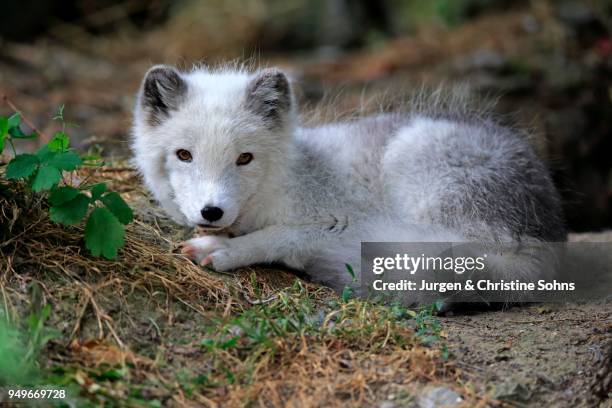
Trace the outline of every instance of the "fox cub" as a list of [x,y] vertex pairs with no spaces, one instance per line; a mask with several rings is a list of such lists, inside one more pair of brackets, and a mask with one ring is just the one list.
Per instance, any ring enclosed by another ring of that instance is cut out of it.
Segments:
[[344,265],[348,263],[359,269],[361,241],[455,242],[460,241],[531,242],[564,241],[566,236],[559,197],[546,168],[522,135],[488,120],[435,109],[378,115],[311,127],[301,126],[288,76],[276,68],[253,71],[232,68],[200,68],[184,73],[170,66],[155,66],[146,73],[136,103],[132,145],[136,163],[147,187],[175,222],[200,228],[209,234],[184,242],[181,250],[202,264],[209,264],[221,271],[258,263],[278,262],[307,272],[316,280],[338,289],[351,282]]

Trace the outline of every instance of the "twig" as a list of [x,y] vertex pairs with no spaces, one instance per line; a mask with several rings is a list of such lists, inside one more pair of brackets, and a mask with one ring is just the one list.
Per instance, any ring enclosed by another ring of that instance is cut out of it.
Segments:
[[162,339],[162,334],[160,329],[158,325],[153,318],[149,317],[148,318],[148,319],[153,327],[155,328],[158,338]]
[[108,167],[97,167],[93,168],[83,168],[90,171],[96,171],[105,173],[114,172],[133,172],[137,171],[134,168],[130,167],[118,167],[114,168]]
[[5,271],[0,278],[0,289],[2,293],[4,308],[4,312],[6,315],[6,322],[10,322],[11,318],[9,306],[9,302],[10,300],[6,292],[5,285],[8,279],[9,274],[12,269],[12,257],[9,255],[7,255],[7,266]]
[[90,298],[86,297],[83,306],[77,316],[76,322],[74,326],[70,336],[68,340],[71,341],[74,337],[80,330],[82,320],[86,311],[87,307],[89,304],[89,299]]
[[37,129],[37,127],[33,125],[22,112],[9,98],[5,93],[2,97],[3,102],[7,104],[13,111],[18,112],[19,112],[24,123],[25,123],[42,138],[42,140],[46,142],[49,140],[44,133]]
[[266,299],[256,300],[251,299],[246,293],[243,293],[243,297],[244,297],[246,301],[252,305],[256,305],[265,304],[269,303],[277,299],[278,295],[274,295]]

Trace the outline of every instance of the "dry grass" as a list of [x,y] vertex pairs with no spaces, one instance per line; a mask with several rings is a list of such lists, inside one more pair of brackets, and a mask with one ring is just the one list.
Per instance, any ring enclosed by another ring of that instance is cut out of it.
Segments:
[[[0,267],[0,304],[15,317],[22,316],[31,299],[27,287],[33,283],[41,285],[44,303],[53,304],[54,324],[62,330],[63,337],[54,341],[45,356],[47,367],[61,367],[69,382],[77,384],[82,395],[99,402],[121,400],[138,406],[154,399],[171,406],[238,406],[251,403],[261,406],[336,406],[348,404],[371,405],[399,394],[411,395],[422,382],[445,382],[456,388],[458,373],[450,362],[443,359],[439,349],[422,346],[414,336],[414,326],[409,319],[395,317],[391,308],[360,300],[343,301],[329,290],[301,280],[286,272],[259,268],[243,270],[231,275],[222,275],[204,271],[176,250],[175,243],[185,238],[186,233],[155,213],[132,169],[115,167],[83,170],[78,176],[93,181],[106,180],[137,209],[136,221],[127,227],[126,244],[115,261],[91,257],[82,243],[82,227],[63,227],[50,222],[45,214],[43,199],[27,197],[15,185],[0,193],[1,244]],[[101,378],[98,374],[109,367],[123,367],[127,372],[119,379]],[[472,401],[469,391],[458,389],[462,395]],[[146,331],[142,327],[142,321],[149,321]]]
[[[410,340],[413,334],[411,330],[394,326],[392,322],[384,324],[377,320],[375,308],[359,302],[353,302],[349,307],[356,307],[367,315],[357,324],[365,327],[353,327],[360,334],[353,337],[348,335],[346,331],[326,332],[320,336],[293,335],[288,337],[275,339],[274,346],[275,353],[269,353],[256,363],[253,374],[256,381],[246,386],[240,385],[229,387],[226,402],[233,406],[239,405],[252,400],[262,406],[331,406],[361,405],[387,399],[389,395],[402,388],[414,390],[415,381],[437,381],[442,378],[448,379],[453,371],[452,365],[442,361],[438,351],[420,347]],[[354,325],[348,318],[341,320],[341,324]],[[239,364],[243,363],[235,356],[226,356]],[[360,310],[354,310],[351,316],[359,315]]]
[[[164,287],[170,295],[196,311],[205,314],[212,305],[225,304],[230,294],[230,286],[221,278],[205,273],[184,256],[174,252],[173,233],[176,237],[181,231],[167,229],[170,234],[162,234],[162,228],[156,221],[152,226],[138,219],[126,228],[126,243],[117,259],[112,261],[92,257],[83,247],[83,226],[67,228],[51,222],[41,208],[41,202],[17,203],[6,197],[0,197],[3,222],[8,225],[8,239],[1,244],[3,251],[0,259],[5,266],[4,281],[11,277],[17,277],[17,270],[47,271],[64,275],[74,281],[75,285],[91,299],[92,294],[109,285],[122,284],[150,289],[158,287]],[[121,191],[128,200],[139,193],[139,188],[133,177],[127,179],[126,174],[134,173],[128,169],[118,172],[111,169],[83,170],[91,173],[88,178],[90,182],[112,178],[111,185]]]

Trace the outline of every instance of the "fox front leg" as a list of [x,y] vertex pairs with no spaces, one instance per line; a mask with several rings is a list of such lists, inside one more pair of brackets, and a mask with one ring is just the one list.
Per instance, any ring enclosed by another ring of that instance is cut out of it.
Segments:
[[302,269],[309,255],[321,241],[321,234],[316,230],[290,228],[278,226],[272,226],[241,236],[233,238],[218,236],[206,236],[194,238],[182,244],[182,252],[188,255],[202,265],[212,265],[217,271],[226,271],[249,265],[260,263],[281,262],[292,268]]
[[194,238],[180,244],[182,253],[187,255],[201,265],[207,265],[212,263],[212,254],[227,248],[229,239],[228,237],[211,235],[209,236],[203,236]]

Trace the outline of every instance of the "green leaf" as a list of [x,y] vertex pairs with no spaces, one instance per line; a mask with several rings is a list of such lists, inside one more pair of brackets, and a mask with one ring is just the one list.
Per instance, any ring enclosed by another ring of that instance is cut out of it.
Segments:
[[124,243],[124,237],[125,233],[123,225],[117,219],[108,209],[100,207],[93,210],[88,219],[85,230],[85,240],[86,246],[94,256],[103,256],[108,259],[113,259],[116,257],[118,248],[122,247]]
[[48,143],[49,150],[55,152],[66,152],[69,146],[69,139],[67,135],[62,131],[57,131],[54,136]]
[[79,190],[73,187],[69,186],[62,186],[64,187],[57,188],[52,190],[49,197],[49,201],[53,206],[57,206],[67,202],[75,198],[79,194]]
[[18,112],[16,112],[16,113],[9,117],[7,121],[9,129],[10,128],[17,127],[20,125],[21,121],[21,114]]
[[29,154],[20,154],[11,160],[7,167],[5,175],[7,179],[14,179],[25,178],[31,176],[36,170],[39,163],[39,160],[37,156]]
[[12,137],[20,137],[20,135],[26,135],[21,131],[20,127],[12,127],[10,128],[9,128],[7,133]]
[[235,376],[230,370],[223,368],[224,374],[227,380],[230,384],[234,384],[236,380],[235,377]]
[[105,183],[101,183],[94,185],[91,189],[92,199],[91,197],[92,202],[93,202],[99,199],[104,192],[106,191],[107,187]]
[[4,117],[0,117],[0,154],[4,150],[4,146],[7,133],[9,128],[8,125],[8,120]]
[[225,350],[229,349],[233,347],[237,344],[240,337],[234,337],[220,344],[220,348],[224,350]]
[[210,350],[214,349],[214,348],[216,344],[214,340],[212,339],[208,339],[204,338],[206,339],[201,340],[200,345]]
[[49,160],[49,165],[55,167],[60,170],[71,171],[75,170],[82,162],[79,156],[75,153],[70,151],[57,154]]
[[345,286],[342,292],[341,297],[341,298],[344,303],[348,302],[353,295],[354,291],[350,286]]
[[119,380],[125,377],[128,371],[125,367],[123,368],[115,369],[115,368],[107,370],[98,376],[97,375],[98,379],[103,380],[109,380],[114,381]]
[[126,224],[130,223],[133,219],[133,213],[130,207],[125,202],[117,192],[111,192],[101,197],[101,200],[104,204],[117,218],[121,223]]
[[350,264],[346,263],[345,266],[347,270],[347,271],[352,278],[353,282],[356,282],[356,276],[352,266]]
[[9,120],[5,117],[0,117],[0,136],[6,136],[7,133],[9,129]]
[[441,356],[444,361],[447,361],[449,358],[449,350],[447,345],[443,345],[442,348],[441,352],[442,350]]
[[32,183],[32,189],[37,192],[44,190],[48,190],[58,184],[61,179],[61,174],[59,170],[55,167],[49,166],[41,166],[38,171]]
[[50,218],[52,221],[66,225],[73,225],[79,223],[85,216],[89,207],[90,202],[89,197],[79,192],[73,199],[62,204],[51,207],[49,211],[50,213]]
[[44,145],[36,152],[36,156],[40,159],[40,163],[45,163],[57,155],[57,153],[55,152],[50,151],[48,145]]
[[38,137],[38,134],[35,132],[30,133],[32,134],[27,135],[22,131],[20,127],[12,127],[11,129],[10,127],[8,132],[11,137],[17,139],[34,139]]

